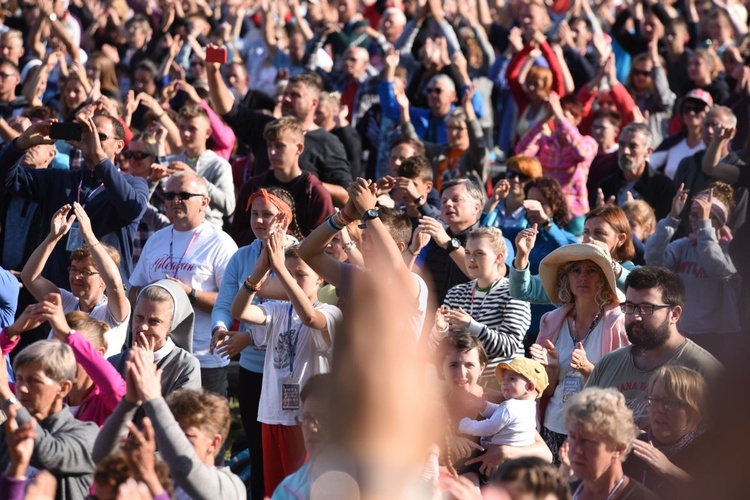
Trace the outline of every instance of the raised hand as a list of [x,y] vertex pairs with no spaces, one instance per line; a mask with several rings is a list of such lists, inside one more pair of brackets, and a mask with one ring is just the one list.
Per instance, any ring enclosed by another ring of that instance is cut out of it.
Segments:
[[528,256],[535,245],[536,238],[538,234],[537,224],[534,224],[532,228],[527,228],[518,233],[515,240],[517,252],[517,255],[523,255]]
[[670,214],[673,219],[679,219],[683,211],[688,198],[689,190],[684,189],[684,183],[681,183],[673,200]]
[[449,324],[447,318],[447,314],[450,309],[446,306],[441,306],[436,309],[435,315],[435,319],[434,324],[437,331],[444,332],[449,328]]
[[[5,422],[6,446],[10,456],[10,463],[7,472],[7,476],[13,478],[20,478],[25,476],[30,461],[34,451],[34,445],[36,421],[33,417],[21,427],[17,422],[16,417],[17,413],[15,405],[9,405],[6,411],[7,415],[7,419]],[[7,370],[3,365],[2,369]]]
[[230,359],[238,354],[252,343],[251,333],[239,331],[222,331],[223,338],[216,343],[216,352],[221,356]]
[[53,119],[50,120],[46,120],[35,123],[30,127],[23,131],[21,135],[15,139],[14,144],[17,149],[24,151],[38,145],[47,145],[54,144],[57,140],[50,138],[50,127],[52,123],[55,123],[59,120]]
[[549,367],[559,367],[559,353],[553,343],[548,338],[543,346],[537,343],[533,344],[530,349],[531,358],[539,362],[544,366]]
[[544,209],[542,204],[537,200],[530,200],[526,199],[528,200],[524,200],[523,205],[529,217],[529,220],[533,223],[541,223],[545,221],[549,218]]
[[71,212],[73,207],[70,205],[64,205],[54,214],[52,220],[51,220],[50,235],[57,239],[62,238],[71,228],[75,220],[75,215]]
[[360,214],[364,214],[367,210],[375,208],[376,204],[376,185],[370,181],[362,178],[357,178],[354,182],[350,183],[347,191],[354,206]]
[[709,220],[713,198],[713,189],[710,189],[708,195],[708,199],[697,197],[693,198],[693,207],[698,206],[698,216],[699,220]]
[[49,322],[54,334],[57,339],[64,341],[70,335],[71,329],[66,319],[62,304],[62,299],[60,293],[51,293],[46,296],[44,301],[39,304],[37,309],[39,317]]
[[590,374],[594,367],[592,363],[587,359],[586,352],[582,342],[578,342],[575,349],[572,351],[570,367],[578,371],[587,376]]
[[452,329],[457,330],[462,330],[466,329],[470,326],[472,318],[469,314],[459,307],[457,310],[453,309],[448,309],[447,314],[447,319],[449,324]]
[[284,254],[285,246],[285,234],[279,231],[273,232],[275,233],[270,234],[267,242],[269,263],[273,271],[277,274],[286,270]]
[[142,421],[142,430],[138,429],[133,422],[125,422],[130,432],[130,437],[121,441],[121,448],[125,456],[136,479],[148,483],[155,480],[158,484],[155,467],[156,461],[156,445],[154,429],[149,417],[144,417]]
[[161,370],[158,370],[153,360],[153,356],[148,350],[132,350],[130,358],[132,361],[131,369],[136,391],[140,400],[145,403],[162,396],[161,391]]
[[20,316],[15,320],[13,324],[6,328],[6,334],[10,340],[14,340],[24,332],[36,328],[46,320],[40,316],[39,308],[39,304],[31,304],[26,307]]
[[418,228],[424,233],[428,234],[435,242],[439,247],[445,248],[451,240],[450,236],[449,236],[441,223],[435,219],[427,216],[420,217]]
[[392,47],[386,54],[385,59],[385,64],[387,68],[394,69],[399,66],[400,59],[400,55],[398,50]]
[[77,202],[73,202],[73,212],[79,225],[84,240],[90,245],[95,245],[98,241],[95,235],[92,228],[90,219],[82,205]]
[[428,244],[431,236],[418,226],[414,232],[409,247],[409,251],[412,255],[416,255]]
[[511,188],[510,182],[506,179],[502,179],[495,187],[492,195],[490,199],[495,204],[499,203],[507,197]]

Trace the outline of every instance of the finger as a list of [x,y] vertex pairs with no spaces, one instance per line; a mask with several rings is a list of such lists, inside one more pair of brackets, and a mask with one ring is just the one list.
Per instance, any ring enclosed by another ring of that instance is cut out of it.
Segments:
[[154,429],[151,421],[149,417],[144,417],[142,424],[142,433],[144,438],[149,442],[154,441]]
[[583,342],[578,342],[577,347],[579,350],[584,351],[585,351],[584,347],[582,343]]
[[556,349],[554,344],[548,339],[546,339],[545,344],[546,342],[546,347],[549,351],[553,351]]

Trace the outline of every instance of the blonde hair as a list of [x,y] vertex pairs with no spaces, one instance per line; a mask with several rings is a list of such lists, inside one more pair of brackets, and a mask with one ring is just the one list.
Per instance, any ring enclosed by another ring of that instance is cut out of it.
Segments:
[[633,412],[627,406],[625,397],[615,389],[591,387],[583,390],[569,400],[564,411],[565,426],[568,431],[575,425],[580,425],[588,432],[601,436],[606,443],[612,447],[624,447],[625,450],[620,458],[624,461],[631,449],[639,430],[633,419]]
[[492,248],[495,252],[504,256],[507,255],[507,249],[502,232],[499,228],[493,227],[478,227],[468,233],[467,240],[483,238],[488,239]]
[[561,304],[567,304],[575,302],[574,296],[571,290],[568,275],[575,265],[584,262],[589,262],[594,264],[600,279],[600,283],[595,296],[595,301],[599,307],[603,307],[608,304],[610,304],[617,300],[616,294],[609,288],[607,278],[599,265],[589,259],[568,262],[558,268],[558,298]]
[[724,70],[724,66],[721,60],[718,56],[711,52],[705,49],[701,48],[695,50],[692,55],[692,57],[696,57],[702,59],[709,66],[710,70],[710,79],[715,80]]
[[623,211],[626,215],[630,214],[638,224],[643,227],[646,232],[646,238],[655,232],[656,224],[656,219],[654,211],[650,204],[642,200],[632,200],[624,203],[621,207]]
[[655,385],[660,384],[665,395],[675,399],[686,405],[690,409],[689,416],[690,424],[695,425],[699,423],[701,419],[705,402],[706,382],[704,378],[699,372],[683,366],[673,365],[666,365],[659,368],[649,380],[649,394],[653,392]]
[[166,401],[177,422],[187,427],[196,427],[210,434],[219,434],[225,441],[230,428],[231,419],[228,401],[224,398],[215,394],[206,392],[202,389],[195,390],[191,389],[181,389],[167,397]]
[[263,133],[263,138],[267,141],[278,141],[285,132],[292,132],[300,141],[304,142],[304,138],[305,130],[301,122],[297,118],[290,116],[286,116],[268,123],[265,127]]
[[95,350],[104,349],[106,350],[108,346],[105,336],[105,334],[110,328],[108,324],[91,317],[89,314],[81,311],[74,311],[66,314],[66,319],[69,326],[83,335],[84,337]]
[[455,107],[449,114],[446,120],[446,123],[453,123],[459,126],[463,127],[467,127],[467,116],[465,110],[461,107]]

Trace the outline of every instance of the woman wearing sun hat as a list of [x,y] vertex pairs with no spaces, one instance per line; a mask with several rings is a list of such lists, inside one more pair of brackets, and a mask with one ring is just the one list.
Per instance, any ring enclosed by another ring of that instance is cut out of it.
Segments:
[[610,257],[602,248],[594,244],[584,243],[567,245],[550,253],[540,264],[540,278],[550,301],[561,306],[541,318],[539,338],[530,350],[532,358],[546,366],[550,384],[544,394],[542,420],[542,435],[557,460],[557,453],[566,437],[563,409],[566,401],[582,389],[596,362],[608,352],[629,344],[624,326],[624,316],[619,307],[618,291]]

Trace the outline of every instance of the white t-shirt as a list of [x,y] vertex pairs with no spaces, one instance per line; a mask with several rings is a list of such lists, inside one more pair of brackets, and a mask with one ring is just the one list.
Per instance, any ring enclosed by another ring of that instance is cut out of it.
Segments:
[[[232,256],[237,250],[237,245],[231,237],[212,224],[204,221],[198,228],[188,231],[176,231],[172,225],[158,231],[148,240],[143,248],[141,256],[130,278],[131,286],[142,287],[169,275],[176,278],[198,291],[218,292],[222,282],[226,266]],[[214,368],[228,365],[230,361],[216,354],[209,354],[211,334],[211,313],[195,308],[195,322],[193,340],[193,353],[199,361],[201,368]]]
[[648,161],[654,169],[659,170],[663,167],[663,173],[673,180],[681,160],[694,154],[706,148],[705,144],[701,141],[697,146],[690,148],[687,144],[687,140],[683,139],[670,149],[663,151],[653,152]]
[[[544,418],[544,427],[559,434],[567,434],[563,415],[564,405],[563,398],[565,377],[576,370],[570,367],[572,354],[574,347],[570,333],[569,324],[566,319],[558,336],[555,346],[559,354],[559,365],[557,385],[553,395],[549,401]],[[587,358],[591,363],[595,364],[600,360],[602,349],[601,345],[603,328],[603,321],[599,321],[584,343]]]
[[[262,387],[257,420],[263,423],[292,426],[296,425],[295,417],[301,416],[301,402],[298,397],[301,390],[312,375],[329,372],[329,358],[332,348],[327,345],[320,330],[311,329],[303,324],[289,301],[265,302],[261,307],[267,314],[266,324],[253,326],[253,337],[257,346],[266,346]],[[326,316],[327,330],[332,343],[343,314],[336,306],[320,303],[316,309]],[[297,401],[285,410],[281,400],[293,401],[296,397]]]
[[483,446],[494,445],[528,446],[534,443],[536,434],[536,400],[509,399],[499,404],[489,403],[482,413],[483,417],[492,414],[489,418],[479,421],[464,417],[459,424],[459,432],[475,436],[481,436],[480,444]]
[[415,340],[418,341],[421,335],[426,316],[428,295],[430,294],[427,286],[423,279],[417,274],[412,272],[411,274],[415,277],[419,285],[418,304],[418,309],[409,319],[410,328],[411,328],[415,335]]
[[[116,321],[110,312],[108,306],[108,302],[105,295],[103,300],[93,308],[89,315],[93,318],[107,324],[111,327],[104,335],[108,345],[107,350],[104,356],[106,358],[113,356],[120,353],[125,342],[131,313],[129,311],[126,318],[121,322]],[[67,315],[67,313],[79,310],[79,299],[70,292],[60,288],[63,310]]]

